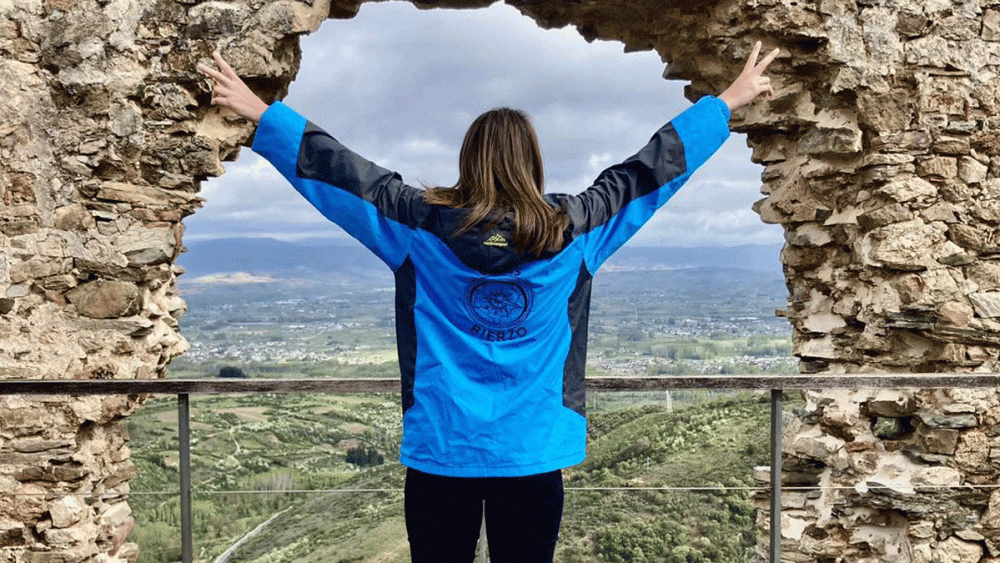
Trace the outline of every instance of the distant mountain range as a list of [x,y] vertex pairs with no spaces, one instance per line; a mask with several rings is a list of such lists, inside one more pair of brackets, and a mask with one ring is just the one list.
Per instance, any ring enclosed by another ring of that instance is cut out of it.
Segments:
[[603,266],[603,270],[651,270],[700,267],[719,268],[732,268],[781,275],[782,270],[780,260],[781,245],[743,245],[730,247],[654,247],[626,246],[613,255]]
[[[391,279],[391,274],[384,264],[362,245],[348,241],[324,241],[288,242],[265,238],[225,238],[186,242],[188,251],[180,256],[178,263],[188,271],[182,278],[182,283],[193,281],[199,278],[239,272],[257,277],[283,279]],[[608,260],[602,271],[636,271],[690,268],[732,268],[781,276],[780,245],[744,245],[732,247],[624,247]]]

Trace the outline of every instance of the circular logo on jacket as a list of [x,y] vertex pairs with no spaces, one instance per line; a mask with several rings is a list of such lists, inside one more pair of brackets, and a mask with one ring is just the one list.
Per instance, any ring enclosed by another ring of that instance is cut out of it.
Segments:
[[484,325],[495,328],[508,328],[522,322],[530,310],[532,301],[532,293],[526,285],[515,281],[487,280],[475,281],[470,285],[466,295],[467,301],[472,317],[478,322]]

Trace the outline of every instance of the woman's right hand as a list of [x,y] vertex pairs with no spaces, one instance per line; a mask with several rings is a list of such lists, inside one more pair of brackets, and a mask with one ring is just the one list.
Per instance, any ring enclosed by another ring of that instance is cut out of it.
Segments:
[[773,50],[762,60],[758,64],[757,59],[761,49],[761,42],[758,41],[754,46],[742,72],[728,88],[718,97],[725,102],[731,111],[735,110],[754,101],[760,94],[765,94],[769,97],[775,94],[769,77],[763,76],[764,71],[780,52],[777,48]]
[[232,109],[237,114],[255,123],[259,122],[262,115],[269,106],[255,94],[250,89],[218,52],[212,55],[220,70],[215,70],[203,64],[198,64],[197,69],[214,80],[213,95],[211,103]]

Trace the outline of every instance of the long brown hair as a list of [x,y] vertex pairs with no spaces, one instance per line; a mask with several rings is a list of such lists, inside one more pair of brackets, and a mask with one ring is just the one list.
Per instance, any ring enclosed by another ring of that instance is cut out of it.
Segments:
[[452,235],[460,235],[485,222],[485,231],[495,228],[509,211],[513,214],[513,243],[518,252],[526,251],[538,255],[548,250],[558,250],[562,244],[562,232],[566,224],[565,212],[550,205],[543,199],[544,175],[541,154],[537,137],[528,117],[523,111],[509,108],[498,108],[483,113],[470,126],[465,136],[460,154],[459,178],[455,186],[448,188],[432,188],[427,191],[426,200],[431,204],[470,209],[468,214]]

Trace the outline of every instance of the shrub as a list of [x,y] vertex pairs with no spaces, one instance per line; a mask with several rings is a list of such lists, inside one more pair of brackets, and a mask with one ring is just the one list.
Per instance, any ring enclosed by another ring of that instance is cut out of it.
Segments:
[[241,368],[230,366],[225,366],[220,369],[218,377],[223,378],[246,378],[247,376]]

